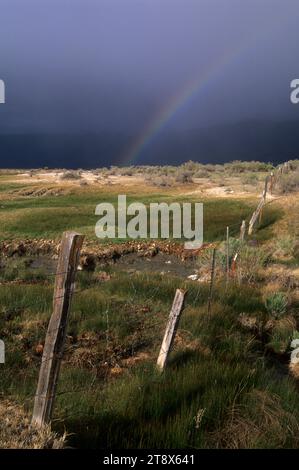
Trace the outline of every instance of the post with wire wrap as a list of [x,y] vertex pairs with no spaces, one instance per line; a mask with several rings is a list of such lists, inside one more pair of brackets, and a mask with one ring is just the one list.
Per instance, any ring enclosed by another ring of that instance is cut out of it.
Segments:
[[55,397],[59,375],[60,367],[63,354],[66,335],[66,331],[72,296],[74,288],[75,277],[78,267],[80,252],[83,242],[84,236],[74,232],[64,232],[62,239],[55,281],[53,304],[53,312],[49,324],[45,342],[37,389],[34,404],[32,424],[41,427],[50,422],[52,414]]

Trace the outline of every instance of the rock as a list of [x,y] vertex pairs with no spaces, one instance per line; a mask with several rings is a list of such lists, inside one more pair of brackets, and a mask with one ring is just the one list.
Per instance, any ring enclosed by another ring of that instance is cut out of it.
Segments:
[[186,278],[193,281],[199,280],[198,279],[198,275],[197,274],[194,274],[190,275]]

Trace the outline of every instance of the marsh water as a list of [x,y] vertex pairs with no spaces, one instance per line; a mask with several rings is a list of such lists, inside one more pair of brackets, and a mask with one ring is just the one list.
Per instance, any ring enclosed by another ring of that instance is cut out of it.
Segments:
[[[125,271],[129,274],[133,274],[145,272],[164,274],[185,278],[195,273],[198,268],[198,259],[195,258],[182,261],[178,256],[171,254],[158,253],[158,254],[152,257],[139,256],[135,253],[130,253],[120,257],[117,261],[109,260],[99,260],[97,264],[97,268],[105,270],[106,268],[116,271]],[[37,257],[31,260],[30,267],[32,269],[42,269],[47,274],[55,273],[58,261],[47,257]]]

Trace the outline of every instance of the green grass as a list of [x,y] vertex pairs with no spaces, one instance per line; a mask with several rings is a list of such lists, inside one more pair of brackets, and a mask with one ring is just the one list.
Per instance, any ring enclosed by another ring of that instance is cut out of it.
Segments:
[[25,188],[29,188],[30,186],[19,183],[15,183],[11,182],[7,183],[3,182],[1,178],[0,179],[0,192],[5,192],[15,190],[20,190]]
[[[82,232],[91,239],[96,240],[95,231],[95,225],[99,217],[95,215],[96,205],[102,202],[110,202],[117,208],[117,196],[112,194],[88,190],[85,194],[79,191],[66,195],[36,198],[2,199],[1,203],[0,220],[1,226],[0,239],[25,238],[52,238],[59,239],[64,230],[76,230]],[[214,199],[200,200],[188,197],[182,198],[156,193],[158,194],[137,196],[131,195],[127,197],[127,204],[137,201],[144,203],[148,207],[151,202],[182,202],[204,202],[204,241],[206,242],[223,239],[227,225],[231,226],[231,236],[239,233],[241,221],[250,218],[254,205],[253,203],[231,199]],[[281,215],[278,210],[271,206],[266,208],[262,228],[258,236],[265,239],[271,236],[271,228],[273,224]],[[170,218],[172,224],[172,214]]]

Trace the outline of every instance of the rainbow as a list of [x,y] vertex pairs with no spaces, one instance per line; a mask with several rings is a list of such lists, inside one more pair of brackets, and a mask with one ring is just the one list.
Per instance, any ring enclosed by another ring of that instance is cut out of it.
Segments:
[[221,71],[223,67],[230,63],[239,54],[240,46],[238,49],[225,54],[217,62],[210,65],[207,69],[203,71],[194,79],[186,83],[159,111],[148,123],[128,149],[122,161],[123,165],[133,165],[143,151],[163,129],[170,120],[197,95],[204,90],[205,86],[209,85],[214,78],[217,78],[217,72]]
[[[270,32],[263,30],[260,35],[254,33],[253,40],[240,42],[237,47],[226,51],[203,71],[200,71],[196,78],[186,83],[159,111],[148,123],[127,150],[121,161],[124,166],[133,165],[146,147],[150,144],[172,118],[197,95],[204,90],[206,86],[211,84],[213,80],[219,77],[219,73],[227,66],[232,64],[237,59],[243,56],[242,53],[250,46],[257,42],[256,41]],[[279,22],[275,21],[272,27],[279,25]]]

